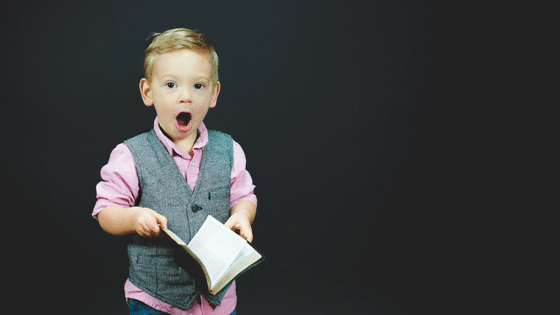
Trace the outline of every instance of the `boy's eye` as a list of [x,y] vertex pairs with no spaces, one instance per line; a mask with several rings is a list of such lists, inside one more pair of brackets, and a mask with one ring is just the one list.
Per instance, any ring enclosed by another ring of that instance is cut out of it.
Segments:
[[201,89],[205,87],[205,85],[201,83],[197,83],[194,85],[195,89]]
[[174,82],[167,82],[166,85],[167,87],[171,89],[171,88],[175,88],[176,87],[176,83]]

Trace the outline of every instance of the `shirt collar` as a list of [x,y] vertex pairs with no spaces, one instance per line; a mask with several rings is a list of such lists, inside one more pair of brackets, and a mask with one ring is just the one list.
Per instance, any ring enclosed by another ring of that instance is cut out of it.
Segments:
[[[159,125],[158,118],[156,117],[154,122],[154,126],[153,128],[157,136],[163,144],[170,155],[174,155],[174,153],[181,156],[190,158],[189,154],[182,151],[163,133]],[[198,139],[194,142],[193,150],[201,150],[208,142],[208,132],[203,122],[202,121],[198,129],[199,135]]]

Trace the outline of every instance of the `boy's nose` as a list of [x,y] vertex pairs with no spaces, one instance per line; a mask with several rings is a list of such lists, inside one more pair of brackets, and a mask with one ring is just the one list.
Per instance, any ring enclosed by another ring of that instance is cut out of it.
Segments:
[[180,103],[184,103],[191,102],[191,95],[189,90],[187,89],[182,89],[179,96],[179,101]]

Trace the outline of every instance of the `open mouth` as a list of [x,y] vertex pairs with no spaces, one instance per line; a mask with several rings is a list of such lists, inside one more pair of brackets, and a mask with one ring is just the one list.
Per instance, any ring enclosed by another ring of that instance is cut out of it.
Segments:
[[187,112],[182,112],[177,115],[175,122],[175,126],[179,132],[183,133],[187,133],[188,132],[192,129],[193,125],[191,113]]
[[192,118],[190,113],[186,112],[182,112],[177,116],[176,120],[178,125],[182,127],[186,127],[188,125]]

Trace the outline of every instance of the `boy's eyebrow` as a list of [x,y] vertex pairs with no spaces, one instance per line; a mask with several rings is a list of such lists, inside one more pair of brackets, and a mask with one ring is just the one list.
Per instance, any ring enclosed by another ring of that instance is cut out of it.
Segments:
[[[170,77],[174,79],[181,77],[173,74],[163,74],[159,79],[161,80],[165,78],[166,77]],[[210,77],[202,75],[198,75],[200,76],[195,76],[191,77],[194,78],[196,80],[204,79],[210,81]]]

